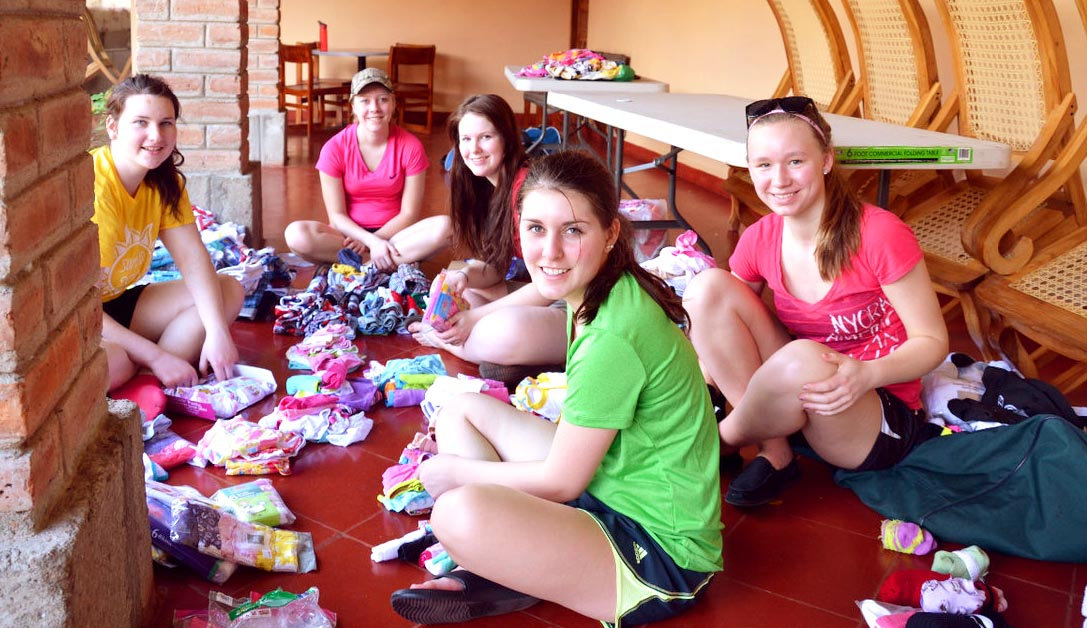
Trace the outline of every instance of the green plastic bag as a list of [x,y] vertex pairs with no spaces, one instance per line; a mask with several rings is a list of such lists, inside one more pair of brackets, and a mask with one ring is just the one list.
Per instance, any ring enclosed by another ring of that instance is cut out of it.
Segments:
[[1056,415],[1037,415],[1015,425],[935,438],[921,444],[892,469],[862,472],[837,471],[835,482],[854,491],[865,504],[886,517],[914,522],[933,533],[939,540],[978,546],[1006,554],[1049,561],[1087,562],[1087,445],[1087,434]]

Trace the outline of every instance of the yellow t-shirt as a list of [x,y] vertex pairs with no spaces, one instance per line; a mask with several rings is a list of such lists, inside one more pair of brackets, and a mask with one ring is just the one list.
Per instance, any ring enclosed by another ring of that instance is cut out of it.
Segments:
[[143,276],[150,267],[152,251],[159,231],[192,223],[195,219],[187,192],[183,187],[179,207],[181,218],[177,220],[162,201],[158,192],[142,182],[133,198],[127,193],[116,170],[109,145],[90,150],[94,165],[95,181],[94,187],[95,197],[92,221],[98,226],[99,232],[101,277],[99,283],[103,302],[111,301]]

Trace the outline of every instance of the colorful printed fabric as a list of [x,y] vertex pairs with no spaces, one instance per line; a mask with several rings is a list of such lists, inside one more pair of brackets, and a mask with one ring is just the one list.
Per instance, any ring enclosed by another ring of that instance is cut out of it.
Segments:
[[192,387],[184,387],[168,388],[164,391],[167,397],[174,397],[200,404],[205,404],[211,407],[216,417],[225,418],[233,417],[241,411],[275,391],[276,383],[247,376],[237,376],[219,383],[213,374],[207,377],[204,382]]

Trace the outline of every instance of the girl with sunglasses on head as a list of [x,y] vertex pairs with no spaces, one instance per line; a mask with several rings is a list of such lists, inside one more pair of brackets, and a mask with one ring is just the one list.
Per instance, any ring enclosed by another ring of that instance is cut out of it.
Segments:
[[381,270],[392,271],[400,264],[423,260],[448,245],[450,226],[447,215],[422,218],[426,168],[430,165],[422,142],[412,134],[393,124],[396,110],[396,98],[389,76],[379,68],[366,68],[355,75],[352,80],[350,102],[355,121],[327,141],[322,148],[317,164],[328,222],[305,220],[290,222],[284,233],[285,242],[294,253],[312,261],[337,262],[341,248],[351,250],[363,262],[372,262]]
[[[753,186],[771,213],[744,230],[729,261],[731,272],[715,269],[697,275],[683,295],[692,322],[690,335],[708,378],[734,406],[718,427],[726,450],[759,443],[760,454],[732,481],[725,500],[737,506],[756,506],[774,499],[799,470],[786,437],[801,433],[809,446],[828,463],[845,469],[868,470],[893,466],[917,444],[935,434],[920,408],[920,377],[939,364],[948,352],[948,335],[919,245],[911,230],[893,214],[858,200],[847,186],[834,158],[830,128],[809,98],[795,97],[754,102],[748,106],[747,160]],[[772,291],[775,309],[772,313],[760,298],[764,288]]]
[[545,156],[532,165],[520,193],[519,235],[529,276],[541,295],[566,301],[568,388],[561,420],[555,424],[479,393],[466,393],[446,401],[436,419],[438,454],[421,464],[418,477],[437,500],[429,521],[439,542],[462,569],[392,594],[393,609],[414,623],[446,623],[517,611],[544,598],[601,621],[629,625],[668,618],[690,607],[721,564],[719,445],[707,392],[694,352],[678,325],[687,321],[680,301],[670,289],[635,263],[628,223],[620,217],[613,179],[607,169],[588,154],[569,151]]
[[[107,104],[106,128],[111,143],[90,151],[95,173],[93,222],[98,226],[102,275],[99,283],[103,304],[103,347],[107,356],[111,391],[132,378],[140,368],[149,370],[166,387],[195,385],[198,378],[195,364],[203,373],[210,369],[220,381],[232,377],[238,354],[228,328],[240,310],[245,295],[241,284],[230,276],[216,274],[196,226],[183,174],[177,169],[185,160],[177,148],[177,122],[181,104],[165,81],[145,74],[136,74],[112,88]],[[156,238],[161,240],[182,273],[182,280],[129,287],[147,272]]]
[[504,98],[491,94],[469,96],[448,119],[448,133],[456,151],[450,172],[452,230],[455,247],[475,257],[464,266],[448,271],[446,282],[472,306],[447,320],[449,328],[440,332],[417,323],[409,327],[419,342],[449,351],[460,358],[481,364],[482,375],[515,383],[525,375],[512,374],[526,369],[497,367],[493,365],[539,365],[531,374],[547,370],[562,370],[566,341],[563,309],[549,306],[552,300],[543,297],[531,283],[510,293],[507,289],[507,279],[525,280],[513,201],[525,178],[527,158],[518,133],[515,115]]

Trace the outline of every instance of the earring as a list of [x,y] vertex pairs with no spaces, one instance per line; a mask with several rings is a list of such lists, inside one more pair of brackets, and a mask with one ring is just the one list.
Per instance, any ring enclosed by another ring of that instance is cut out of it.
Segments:
[[824,170],[823,174],[824,176],[829,174],[829,169],[825,170]]
[[605,248],[606,251],[610,251],[613,249],[614,245],[612,244],[608,244]]

